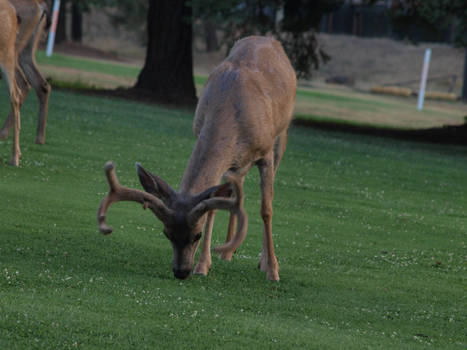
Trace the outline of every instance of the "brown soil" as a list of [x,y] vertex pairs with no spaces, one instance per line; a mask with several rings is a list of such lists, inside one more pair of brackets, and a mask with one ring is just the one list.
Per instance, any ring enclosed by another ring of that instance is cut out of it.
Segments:
[[[450,88],[459,96],[461,91],[464,59],[464,50],[444,44],[434,43],[421,43],[415,46],[411,43],[383,38],[363,38],[347,35],[340,35],[320,34],[319,38],[324,50],[331,56],[331,60],[320,68],[314,76],[314,80],[323,81],[328,78],[339,76],[347,77],[354,80],[356,88],[368,90],[374,85],[386,84],[403,86],[418,90],[424,57],[424,53],[427,48],[431,48],[432,52],[429,68],[429,80],[427,86],[427,91],[435,91],[448,92]],[[453,85],[453,77],[456,77]]]

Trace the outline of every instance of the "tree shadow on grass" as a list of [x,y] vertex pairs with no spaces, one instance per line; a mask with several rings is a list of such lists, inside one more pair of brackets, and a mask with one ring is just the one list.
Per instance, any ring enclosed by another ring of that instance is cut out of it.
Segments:
[[[329,131],[336,131],[353,134],[357,134],[411,141],[440,144],[459,145],[467,145],[467,115],[466,122],[461,125],[451,125],[434,128],[420,129],[399,129],[366,125],[360,125],[342,122],[307,119],[297,117],[293,119],[293,125],[300,126]],[[168,108],[184,109],[190,111],[195,109],[197,100],[181,100],[175,96],[156,96],[153,92],[131,88],[105,89],[82,88],[78,89],[68,88],[57,86],[58,90],[70,91],[82,93],[87,95],[100,97],[124,99],[143,103],[161,105]]]
[[461,125],[451,126],[453,125],[434,128],[406,130],[408,129],[397,129],[373,126],[358,125],[346,123],[342,123],[331,121],[320,121],[308,119],[297,118],[292,121],[294,125],[329,131],[337,131],[347,133],[390,138],[408,141],[413,141],[429,143],[455,145],[467,145],[467,122]]

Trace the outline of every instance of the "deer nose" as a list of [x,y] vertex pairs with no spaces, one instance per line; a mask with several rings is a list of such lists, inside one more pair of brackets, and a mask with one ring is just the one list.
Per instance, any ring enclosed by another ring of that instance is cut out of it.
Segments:
[[188,277],[190,275],[191,271],[192,270],[186,269],[178,269],[174,268],[173,270],[174,274],[175,277],[179,279],[184,279]]

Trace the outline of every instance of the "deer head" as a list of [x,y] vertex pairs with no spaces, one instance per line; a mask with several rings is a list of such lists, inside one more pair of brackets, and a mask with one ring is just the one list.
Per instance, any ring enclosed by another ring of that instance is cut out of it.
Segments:
[[205,214],[209,211],[219,209],[228,210],[238,215],[239,221],[237,235],[242,238],[246,233],[246,216],[241,205],[243,201],[243,192],[241,183],[233,176],[227,178],[229,182],[221,185],[211,187],[196,195],[181,194],[172,189],[163,179],[146,171],[140,164],[136,163],[137,172],[141,183],[145,191],[123,187],[119,183],[115,171],[115,165],[111,162],[107,162],[104,169],[110,189],[109,194],[101,201],[97,216],[100,232],[104,234],[111,234],[113,229],[106,224],[106,213],[111,204],[120,201],[133,201],[141,203],[144,209],[149,208],[164,225],[164,233],[171,243],[173,248],[173,272],[175,277],[182,279],[187,278],[193,268],[194,258],[202,233]]

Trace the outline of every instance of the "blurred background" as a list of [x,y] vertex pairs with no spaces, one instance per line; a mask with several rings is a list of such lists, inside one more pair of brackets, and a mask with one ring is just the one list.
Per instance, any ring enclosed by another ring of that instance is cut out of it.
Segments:
[[327,118],[401,127],[425,127],[462,123],[466,114],[465,105],[458,101],[467,99],[465,65],[467,61],[467,4],[461,0],[387,0],[381,1],[349,0],[274,0],[252,1],[228,0],[223,1],[203,0],[150,1],[146,0],[62,0],[56,34],[55,53],[116,62],[133,68],[133,74],[114,75],[96,71],[89,72],[55,64],[44,57],[39,62],[45,75],[54,82],[67,82],[99,89],[127,89],[147,92],[147,98],[164,103],[193,105],[208,74],[224,58],[235,41],[244,36],[255,34],[274,36],[282,42],[297,72],[302,87],[330,93],[371,93],[381,96],[404,96],[403,103],[413,104],[418,93],[425,51],[431,49],[426,97],[430,108],[430,100],[450,110],[448,114],[421,118],[409,109],[410,119],[403,110],[389,118],[386,112],[380,111],[369,117],[348,109],[341,110],[298,99],[296,115],[318,119]]

